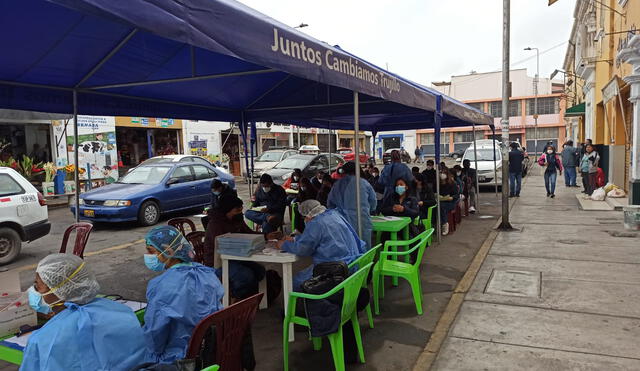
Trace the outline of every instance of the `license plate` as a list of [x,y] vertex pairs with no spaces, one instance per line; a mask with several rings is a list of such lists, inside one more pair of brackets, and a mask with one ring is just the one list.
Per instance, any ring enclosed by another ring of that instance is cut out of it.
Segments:
[[84,210],[84,216],[89,217],[95,217],[95,210]]
[[478,179],[480,182],[484,182],[485,180],[485,176],[479,176]]

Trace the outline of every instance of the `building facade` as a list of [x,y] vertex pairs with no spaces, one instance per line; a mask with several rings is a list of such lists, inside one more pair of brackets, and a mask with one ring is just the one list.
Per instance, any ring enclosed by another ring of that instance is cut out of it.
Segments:
[[[510,71],[511,95],[509,106],[509,125],[510,141],[520,143],[532,155],[537,144],[537,153],[541,152],[549,141],[557,146],[565,141],[565,130],[564,113],[566,105],[562,82],[543,78],[538,80],[537,111],[536,111],[535,78],[527,75],[526,68]],[[486,139],[496,136],[500,139],[502,107],[501,96],[501,72],[478,73],[452,77],[451,81],[432,83],[433,87],[439,91],[487,113],[494,117],[495,134],[488,125],[475,127],[475,139]],[[441,138],[441,153],[446,154],[464,150],[472,143],[474,135],[473,127],[460,127],[458,128],[443,128]],[[433,129],[417,130],[418,145],[428,154],[434,153],[434,138]]]
[[578,0],[574,12],[573,26],[564,63],[567,97],[572,106],[568,111],[576,111],[566,119],[566,131],[581,142],[591,138],[602,158],[601,165],[607,176],[608,181],[624,188],[630,195],[631,203],[640,204],[640,175],[637,170],[640,165],[638,157],[632,158],[638,151],[638,127],[634,120],[636,115],[634,105],[638,98],[634,93],[634,84],[638,84],[633,66],[640,68],[637,29],[640,24],[640,2],[627,0],[607,0],[599,2]]

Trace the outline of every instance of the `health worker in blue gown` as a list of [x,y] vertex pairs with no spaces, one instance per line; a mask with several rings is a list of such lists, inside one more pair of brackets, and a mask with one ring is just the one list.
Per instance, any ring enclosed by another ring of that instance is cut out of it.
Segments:
[[301,215],[305,217],[305,226],[304,233],[293,238],[289,237],[279,241],[277,245],[282,251],[292,253],[299,256],[310,256],[313,260],[313,264],[296,274],[293,279],[293,289],[299,292],[303,282],[312,277],[314,265],[318,263],[340,261],[349,264],[366,251],[365,242],[358,237],[355,231],[337,210],[328,210],[316,200],[308,200],[301,203],[298,209]]
[[[336,182],[333,186],[327,200],[327,207],[331,209],[335,208],[343,215],[356,232],[358,231],[357,213],[356,198],[355,194],[356,190],[356,179],[355,174],[356,168],[355,163],[350,161],[346,163],[339,169],[345,176]],[[371,241],[372,226],[370,214],[376,210],[377,206],[377,200],[375,191],[368,181],[361,177],[360,182],[360,203],[359,207],[361,212],[361,237],[366,243],[367,249],[372,248]]]
[[222,308],[221,300],[225,291],[213,268],[192,262],[194,255],[193,247],[176,228],[169,226],[158,226],[148,232],[146,236],[147,252],[144,256],[145,265],[151,270],[164,272],[149,282],[147,289],[147,305],[143,330],[146,342],[145,362],[162,363],[171,363],[184,357],[194,328],[202,319]]
[[20,369],[24,371],[60,371],[128,370],[143,362],[145,344],[142,329],[133,311],[129,308],[112,300],[96,297],[99,290],[99,285],[94,276],[80,257],[69,254],[52,254],[41,260],[37,266],[34,285],[28,289],[29,305],[39,313],[53,316],[43,327],[32,333],[24,350],[23,359]]

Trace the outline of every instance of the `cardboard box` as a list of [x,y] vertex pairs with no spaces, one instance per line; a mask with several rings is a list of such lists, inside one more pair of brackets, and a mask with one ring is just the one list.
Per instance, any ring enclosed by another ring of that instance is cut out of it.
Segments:
[[37,316],[35,311],[29,306],[28,299],[28,293],[20,291],[19,277],[18,272],[7,272],[0,274],[0,338],[17,333],[20,327],[24,325],[34,326],[37,325]]

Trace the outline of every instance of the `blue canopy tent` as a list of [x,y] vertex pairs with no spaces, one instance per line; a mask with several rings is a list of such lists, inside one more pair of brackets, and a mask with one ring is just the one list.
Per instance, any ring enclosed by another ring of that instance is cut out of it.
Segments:
[[440,126],[489,125],[493,120],[485,114],[441,94],[381,69],[334,46],[323,43],[233,0],[129,0],[125,2],[105,0],[9,0],[0,3],[0,36],[3,53],[0,63],[0,108],[69,114],[143,116],[238,122],[245,134],[247,122],[270,121],[320,127],[372,131],[435,128],[438,134]]

